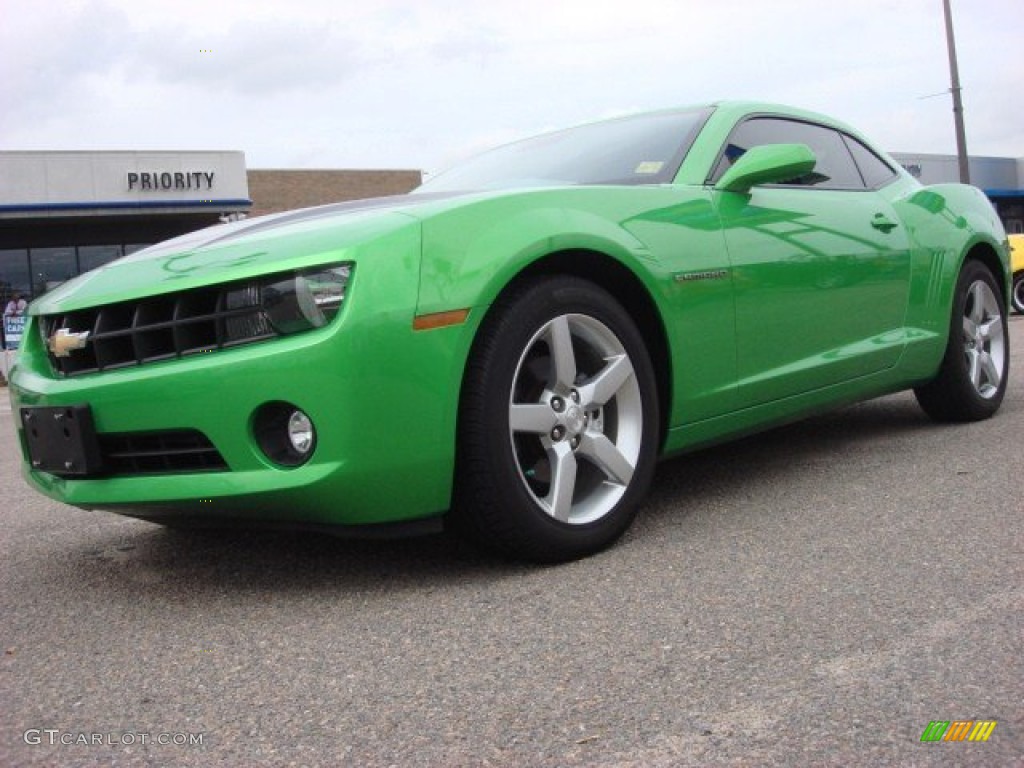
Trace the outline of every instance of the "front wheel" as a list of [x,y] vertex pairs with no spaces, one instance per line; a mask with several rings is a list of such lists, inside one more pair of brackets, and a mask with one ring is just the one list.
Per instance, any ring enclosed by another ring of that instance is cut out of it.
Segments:
[[937,376],[934,380],[915,390],[918,401],[925,412],[935,420],[957,422],[976,421],[990,417],[998,410],[1006,389],[1009,355],[1009,337],[1006,317],[999,287],[988,268],[978,261],[968,261],[963,268],[957,282],[947,348]]
[[1024,270],[1016,274],[1013,279],[1011,302],[1015,312],[1024,314]]
[[631,523],[653,475],[658,436],[658,405],[653,368],[637,326],[611,295],[592,283],[572,277],[546,277],[522,285],[497,302],[480,331],[465,376],[460,416],[454,521],[483,544],[515,557],[547,562],[565,561],[591,554],[613,543]]

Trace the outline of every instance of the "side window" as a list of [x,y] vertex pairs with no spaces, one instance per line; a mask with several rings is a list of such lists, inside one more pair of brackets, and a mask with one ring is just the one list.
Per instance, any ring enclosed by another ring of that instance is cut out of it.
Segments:
[[786,119],[765,117],[748,119],[734,129],[713,172],[711,181],[716,182],[735,160],[752,147],[768,144],[801,143],[810,147],[817,159],[814,170],[806,175],[786,182],[785,186],[813,186],[832,189],[864,189],[865,185],[850,153],[840,134],[833,129],[809,123]]
[[867,186],[873,189],[880,187],[897,178],[898,174],[885,162],[871,150],[858,140],[843,133],[843,138],[850,150]]

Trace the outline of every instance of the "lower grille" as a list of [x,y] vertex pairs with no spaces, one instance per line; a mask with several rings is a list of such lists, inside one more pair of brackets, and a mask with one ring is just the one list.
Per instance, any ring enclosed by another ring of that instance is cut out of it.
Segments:
[[227,470],[228,466],[219,452],[204,434],[196,430],[175,430],[147,433],[98,434],[103,463],[103,473],[109,475],[131,475],[215,471]]

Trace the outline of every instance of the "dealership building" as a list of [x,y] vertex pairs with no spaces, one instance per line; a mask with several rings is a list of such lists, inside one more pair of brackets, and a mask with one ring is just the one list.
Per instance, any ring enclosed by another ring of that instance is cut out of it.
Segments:
[[325,203],[409,192],[421,182],[419,170],[247,170],[243,151],[144,152],[124,151],[0,151],[0,300],[4,307],[15,293],[29,301],[69,278],[151,244],[223,221]]
[[[968,159],[970,183],[982,189],[993,203],[1008,233],[1017,234],[1024,233],[1024,158],[1010,158],[975,156]],[[924,185],[959,181],[959,169],[958,158],[954,155],[907,153],[891,153],[892,157]]]
[[[71,277],[153,243],[223,221],[330,202],[405,193],[421,183],[419,170],[249,170],[241,151],[147,152],[121,151],[0,151],[0,300],[4,307],[14,293],[31,300]],[[988,193],[1010,232],[1024,232],[1024,159],[977,157],[970,159],[972,182]],[[898,153],[893,157],[925,184],[958,179],[955,156]]]

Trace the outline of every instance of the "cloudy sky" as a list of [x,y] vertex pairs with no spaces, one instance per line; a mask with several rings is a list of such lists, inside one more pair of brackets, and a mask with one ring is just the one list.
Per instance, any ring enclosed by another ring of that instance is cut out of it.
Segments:
[[[0,149],[241,149],[250,168],[412,168],[436,172],[464,155],[533,133],[621,113],[730,98],[779,101],[829,113],[856,125],[890,151],[955,153],[942,0],[350,0],[0,0]],[[1024,157],[1024,11],[1021,0],[952,0],[969,147],[971,154]]]

